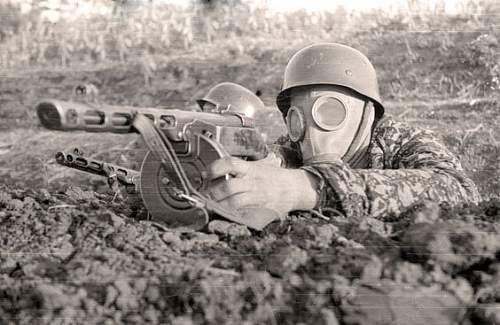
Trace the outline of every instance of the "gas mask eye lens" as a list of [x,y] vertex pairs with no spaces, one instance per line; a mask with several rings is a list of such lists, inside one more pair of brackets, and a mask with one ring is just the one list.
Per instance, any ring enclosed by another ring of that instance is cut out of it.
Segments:
[[303,113],[299,109],[295,107],[291,107],[288,112],[286,118],[287,126],[289,134],[290,140],[294,142],[298,142],[303,138],[305,131],[305,124],[304,117]]
[[319,127],[327,131],[332,131],[337,129],[341,127],[346,120],[348,112],[345,104],[340,100],[334,97],[320,97],[314,104],[312,110],[312,115],[315,122]]

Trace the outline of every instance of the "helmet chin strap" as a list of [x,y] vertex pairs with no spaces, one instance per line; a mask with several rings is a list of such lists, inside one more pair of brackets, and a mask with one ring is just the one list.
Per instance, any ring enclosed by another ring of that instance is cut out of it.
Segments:
[[363,110],[363,114],[359,126],[351,143],[346,153],[342,158],[342,160],[349,164],[353,168],[361,168],[366,167],[367,163],[366,157],[371,135],[371,130],[374,120],[374,106],[370,101],[366,101]]

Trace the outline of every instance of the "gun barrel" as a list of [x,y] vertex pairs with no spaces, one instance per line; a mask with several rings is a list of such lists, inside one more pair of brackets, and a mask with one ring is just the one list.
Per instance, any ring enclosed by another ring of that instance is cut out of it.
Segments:
[[61,151],[56,153],[55,157],[57,163],[61,165],[97,175],[104,176],[111,176],[106,173],[105,165],[115,173],[119,182],[124,185],[138,185],[138,177],[140,177],[140,172],[109,163],[94,159],[85,157],[79,154]]
[[40,101],[36,106],[37,115],[42,125],[48,129],[65,131],[80,130],[90,132],[101,132],[124,133],[137,132],[132,126],[132,120],[135,113],[141,113],[152,120],[154,123],[174,141],[179,141],[183,140],[179,134],[185,125],[196,120],[201,120],[216,125],[223,125],[227,127],[245,127],[245,121],[236,115],[186,111],[176,109],[156,108],[143,108],[128,106],[98,105],[93,105],[75,102],[48,99]]

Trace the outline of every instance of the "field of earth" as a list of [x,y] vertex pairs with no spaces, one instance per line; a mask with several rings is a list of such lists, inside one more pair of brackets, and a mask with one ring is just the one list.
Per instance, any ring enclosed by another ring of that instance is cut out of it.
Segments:
[[[500,179],[500,94],[500,34],[498,28],[473,16],[409,22],[391,19],[367,21],[365,28],[337,35],[333,33],[283,41],[269,36],[218,39],[177,50],[168,55],[153,55],[154,69],[145,70],[144,61],[136,60],[57,65],[11,66],[0,71],[0,323],[5,324],[253,324],[500,324]],[[258,116],[258,124],[270,144],[286,131],[274,105],[286,63],[294,52],[314,41],[339,41],[365,52],[376,67],[387,112],[400,121],[432,130],[460,158],[467,175],[476,182],[484,201],[478,206],[452,207],[425,200],[391,223],[368,218],[357,222],[333,215],[328,221],[308,213],[295,213],[258,231],[221,220],[212,220],[204,230],[187,234],[166,231],[145,221],[147,213],[135,197],[116,196],[103,178],[58,166],[53,155],[58,151],[78,148],[90,157],[137,169],[146,149],[138,135],[48,131],[39,125],[34,107],[41,98],[76,100],[72,90],[81,83],[93,83],[99,90],[98,101],[109,104],[196,109],[195,100],[220,81],[230,81],[242,84],[260,95],[269,109]]]

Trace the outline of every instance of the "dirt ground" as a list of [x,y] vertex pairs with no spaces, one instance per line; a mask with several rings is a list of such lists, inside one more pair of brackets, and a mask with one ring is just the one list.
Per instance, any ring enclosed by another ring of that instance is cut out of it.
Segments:
[[[164,231],[145,221],[145,210],[131,198],[115,198],[104,179],[57,166],[54,157],[55,152],[78,147],[89,156],[136,168],[144,149],[136,135],[65,133],[41,129],[35,116],[34,105],[39,98],[72,99],[72,89],[78,83],[91,82],[99,86],[101,102],[150,106],[193,107],[194,100],[219,81],[234,81],[260,92],[267,105],[272,106],[286,60],[298,45],[287,48],[263,50],[234,60],[234,53],[224,53],[213,59],[209,55],[202,60],[194,55],[162,60],[152,80],[146,85],[138,64],[5,73],[0,80],[0,196],[0,324],[113,324],[118,323],[159,324],[500,324],[500,225],[495,221],[500,217],[499,182],[500,147],[496,130],[500,120],[495,93],[482,94],[480,101],[455,100],[428,84],[427,96],[411,96],[406,92],[414,77],[401,78],[397,86],[389,76],[390,71],[375,50],[370,50],[383,70],[381,76],[383,93],[388,102],[388,113],[401,120],[434,130],[461,160],[468,174],[477,184],[485,200],[479,207],[452,207],[424,201],[396,221],[386,223],[373,219],[355,222],[334,215],[327,221],[308,214],[295,214],[270,225],[260,232],[219,220],[212,220],[203,231],[186,234]],[[260,126],[271,142],[285,131],[279,117],[271,108],[261,119]],[[431,43],[415,48],[416,53],[434,47]]]

